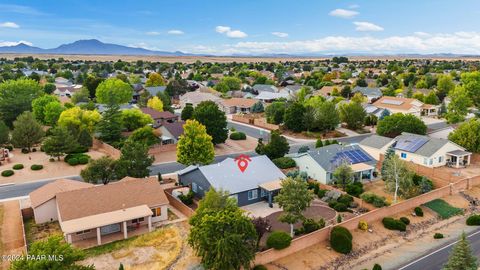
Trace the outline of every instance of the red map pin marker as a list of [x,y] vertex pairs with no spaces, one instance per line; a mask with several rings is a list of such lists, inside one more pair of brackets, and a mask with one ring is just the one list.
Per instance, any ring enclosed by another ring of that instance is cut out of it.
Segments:
[[248,165],[251,160],[249,156],[242,154],[235,158],[235,160],[237,163],[238,168],[239,168],[242,173],[247,169]]

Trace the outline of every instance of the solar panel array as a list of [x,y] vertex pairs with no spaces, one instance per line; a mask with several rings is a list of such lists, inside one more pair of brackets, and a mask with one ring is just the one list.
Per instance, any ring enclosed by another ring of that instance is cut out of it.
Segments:
[[427,142],[429,140],[426,138],[419,137],[417,138],[409,138],[401,139],[396,143],[395,148],[399,150],[405,151],[413,153],[415,152]]
[[393,100],[389,99],[385,99],[380,102],[384,104],[396,105],[400,105],[404,103],[404,101],[400,100]]
[[349,151],[345,151],[337,153],[333,159],[333,163],[339,160],[345,160],[350,161],[350,164],[354,164],[359,163],[371,161],[371,158],[362,151],[360,150],[347,150]]

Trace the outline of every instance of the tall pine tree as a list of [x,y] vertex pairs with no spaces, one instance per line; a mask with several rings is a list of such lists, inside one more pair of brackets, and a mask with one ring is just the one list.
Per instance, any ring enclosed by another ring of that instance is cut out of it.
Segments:
[[472,253],[468,240],[466,238],[466,234],[463,232],[458,243],[454,247],[447,263],[444,265],[443,270],[477,270],[477,259]]

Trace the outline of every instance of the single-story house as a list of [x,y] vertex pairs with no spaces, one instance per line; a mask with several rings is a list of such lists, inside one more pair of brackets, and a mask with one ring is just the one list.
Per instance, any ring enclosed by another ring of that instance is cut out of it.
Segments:
[[337,167],[344,163],[349,164],[354,172],[354,181],[361,181],[373,179],[373,174],[375,170],[376,160],[361,148],[357,145],[341,146],[343,145],[334,144],[319,148],[303,153],[298,153],[287,155],[295,161],[300,171],[305,171],[309,177],[314,179],[324,184],[329,184],[334,180],[333,175],[334,172]]
[[438,111],[437,106],[428,104],[424,104],[424,103],[416,99],[410,98],[404,98],[396,97],[384,96],[379,99],[372,104],[378,108],[387,109],[393,113],[397,113],[412,114],[418,116],[436,116]]
[[161,92],[163,93],[165,91],[166,87],[167,86],[156,86],[154,87],[145,87],[145,90],[152,96],[157,96],[158,93]]
[[179,138],[183,133],[184,131],[182,126],[186,123],[183,121],[177,121],[172,123],[168,122],[164,122],[159,128],[161,132],[162,145],[169,144],[175,144],[178,142]]
[[273,202],[273,198],[281,188],[280,181],[286,177],[278,167],[266,156],[256,156],[254,157],[249,157],[250,160],[246,169],[242,172],[239,168],[235,159],[228,158],[218,163],[204,166],[190,166],[178,172],[179,182],[184,185],[188,185],[197,197],[202,198],[211,186],[217,190],[224,190],[229,192],[232,197],[236,198],[239,206],[249,205],[266,199],[272,207]]
[[243,113],[250,113],[253,106],[253,105],[258,101],[254,99],[238,98],[229,98],[231,99],[226,99],[221,101],[220,106],[223,110],[224,112],[228,114]]
[[195,107],[200,103],[204,101],[212,101],[218,104],[222,101],[222,98],[210,93],[206,93],[198,91],[193,91],[195,92],[188,92],[181,96],[180,95],[179,101],[181,108],[183,108],[188,104],[193,105],[191,106]]
[[[358,144],[366,151],[374,153],[385,153],[390,145],[394,149],[396,154],[402,159],[420,165],[431,168],[445,166],[449,166],[458,168],[468,166],[470,162],[471,153],[467,151],[462,147],[446,139],[433,138],[428,136],[414,134],[405,132],[393,139],[378,136],[372,139],[366,138]],[[381,139],[384,143],[376,145],[373,141],[375,140],[380,141]],[[386,143],[389,139],[391,142]]]
[[312,89],[312,87],[311,86],[301,85],[295,84],[297,85],[289,85],[285,86],[282,90],[291,95],[293,95],[297,93],[301,89],[304,87],[309,88],[311,91]]
[[387,149],[395,142],[392,138],[381,136],[374,134],[365,138],[357,144],[363,149],[363,150],[378,161],[379,160],[381,155],[386,153]]
[[147,107],[140,108],[140,110],[145,114],[147,114],[151,116],[154,121],[153,126],[155,128],[159,127],[165,123],[172,123],[178,121],[178,115],[176,115],[168,111],[163,111],[161,112],[151,108]]
[[367,114],[376,116],[378,120],[379,119],[382,115],[387,109],[379,108],[371,104],[363,104],[364,109]]
[[252,86],[255,93],[259,93],[259,94],[263,92],[267,92],[274,93],[278,92],[278,88],[277,87],[273,85],[261,84],[256,84]]
[[260,100],[267,103],[270,103],[276,100],[283,99],[289,99],[290,97],[290,95],[289,94],[284,92],[282,93],[265,92],[261,92],[260,94],[255,97],[255,99]]
[[57,205],[56,198],[56,194],[62,192],[85,188],[94,186],[93,184],[87,183],[80,181],[65,179],[60,179],[49,183],[33,191],[29,195],[31,204],[34,214],[34,219],[36,224],[40,224],[48,222],[57,221],[58,217],[56,206]]
[[368,99],[368,102],[373,102],[371,101],[379,98],[382,97],[383,94],[380,88],[367,87],[363,87],[355,86],[352,91],[353,94],[358,93],[360,93]]

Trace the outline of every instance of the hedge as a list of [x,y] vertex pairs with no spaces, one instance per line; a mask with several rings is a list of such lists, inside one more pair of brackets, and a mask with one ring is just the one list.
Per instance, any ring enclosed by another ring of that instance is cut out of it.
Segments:
[[400,220],[402,222],[406,225],[409,225],[410,224],[410,220],[406,217],[401,217]]
[[267,270],[267,268],[263,265],[258,265],[254,266],[253,270]]
[[360,198],[366,202],[369,203],[373,204],[376,207],[381,207],[388,206],[388,204],[386,201],[385,197],[381,197],[373,193],[369,192],[368,192],[360,195]]
[[435,233],[433,237],[435,239],[440,239],[444,238],[444,235],[440,233]]
[[338,252],[344,254],[348,254],[352,249],[352,243],[353,237],[351,233],[346,228],[339,226],[337,226],[332,229],[330,236],[330,244],[332,248],[333,249]]
[[74,166],[80,164],[87,164],[90,159],[90,156],[86,154],[82,153],[76,153],[74,154],[69,154],[65,156],[64,161],[68,163],[69,165]]
[[274,231],[268,236],[266,244],[267,244],[267,247],[276,249],[277,250],[283,249],[289,246],[290,246],[292,238],[288,233],[281,231]]
[[24,165],[22,164],[15,164],[14,166],[13,164],[13,169],[16,170],[20,170],[24,168]]
[[423,214],[423,209],[420,207],[415,207],[414,210],[416,216],[423,217],[424,213]]
[[480,215],[474,214],[467,218],[466,223],[467,225],[472,226],[476,226],[480,225]]
[[36,164],[32,164],[34,165],[31,165],[30,169],[33,170],[39,170],[43,169],[43,165]]
[[230,135],[230,139],[235,140],[246,140],[246,136],[245,133],[241,132],[232,132]]
[[4,177],[8,177],[14,175],[14,171],[12,170],[6,170],[2,171],[1,175]]
[[389,229],[390,230],[406,231],[406,224],[399,220],[389,217],[384,217],[386,218],[383,218],[382,222],[385,228]]
[[272,161],[278,168],[282,169],[286,169],[291,168],[296,166],[296,163],[292,158],[288,157],[281,157],[279,158],[273,159]]

